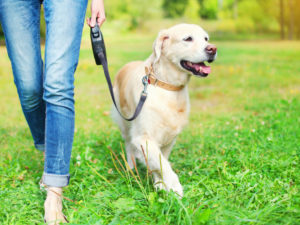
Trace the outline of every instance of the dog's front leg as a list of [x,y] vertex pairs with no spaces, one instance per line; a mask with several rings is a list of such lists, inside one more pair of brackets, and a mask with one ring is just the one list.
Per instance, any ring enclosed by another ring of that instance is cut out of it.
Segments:
[[[181,196],[183,196],[183,189],[176,174],[172,169],[170,164],[164,156],[161,151],[157,143],[145,137],[141,136],[133,139],[132,142],[136,149],[136,157],[144,163],[144,164],[148,164],[149,168],[153,173],[155,182],[155,187],[157,188],[164,189],[168,191],[172,190]],[[143,154],[142,146],[144,150]]]
[[161,150],[165,158],[166,159],[168,160],[170,154],[173,147],[175,143],[176,139],[175,138],[172,142],[165,146],[163,146]]
[[135,157],[134,148],[135,148],[130,142],[126,140],[125,145],[126,152],[127,162],[130,169],[133,169],[134,167],[135,161]]

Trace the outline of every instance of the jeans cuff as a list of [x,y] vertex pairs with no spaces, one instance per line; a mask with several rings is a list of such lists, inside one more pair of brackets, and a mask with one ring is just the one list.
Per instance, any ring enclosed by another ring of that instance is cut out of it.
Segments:
[[35,148],[39,150],[44,152],[45,150],[45,144],[35,144]]
[[64,187],[68,185],[69,184],[70,174],[64,175],[49,174],[45,172],[43,174],[42,182],[48,186],[53,187]]

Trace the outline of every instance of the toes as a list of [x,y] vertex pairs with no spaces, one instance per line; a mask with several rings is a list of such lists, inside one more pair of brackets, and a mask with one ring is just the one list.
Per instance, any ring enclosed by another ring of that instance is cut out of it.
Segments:
[[160,180],[160,181],[155,182],[154,186],[157,192],[159,190],[164,190],[168,191],[167,187],[166,186],[163,181]]
[[154,186],[156,190],[162,190],[171,191],[171,190],[178,194],[178,195],[181,199],[183,196],[183,190],[182,185],[181,185],[177,176],[176,174],[176,178],[172,180],[166,181],[159,180],[155,182]]
[[183,189],[180,183],[176,185],[176,186],[171,188],[171,190],[172,190],[176,193],[177,193],[180,198],[184,197],[183,196]]

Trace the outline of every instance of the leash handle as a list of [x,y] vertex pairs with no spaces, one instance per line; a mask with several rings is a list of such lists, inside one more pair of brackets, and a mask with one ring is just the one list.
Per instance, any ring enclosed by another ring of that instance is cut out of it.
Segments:
[[95,59],[96,65],[102,65],[102,61],[100,57],[99,58],[99,54],[103,53],[106,61],[107,61],[105,44],[104,41],[103,35],[97,23],[95,26],[91,28],[90,33],[91,40],[93,53]]
[[115,107],[120,115],[124,120],[131,121],[135,119],[140,113],[145,102],[147,98],[147,90],[148,82],[144,82],[149,79],[148,78],[146,74],[145,78],[144,76],[142,81],[144,86],[144,89],[141,94],[140,99],[138,103],[135,111],[132,117],[128,118],[124,117],[117,106],[115,99],[115,97],[113,91],[113,86],[111,81],[109,72],[108,67],[106,52],[106,50],[102,33],[98,25],[96,23],[95,27],[91,28],[91,40],[93,52],[96,64],[98,65],[102,65],[106,79],[109,89],[111,97]]

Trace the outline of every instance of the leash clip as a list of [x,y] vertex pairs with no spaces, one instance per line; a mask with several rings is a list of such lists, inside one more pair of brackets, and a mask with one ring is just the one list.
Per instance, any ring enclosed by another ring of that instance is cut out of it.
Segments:
[[142,78],[142,82],[144,86],[144,88],[142,92],[143,95],[147,95],[147,88],[149,83],[148,79],[149,81],[148,75],[146,75]]

